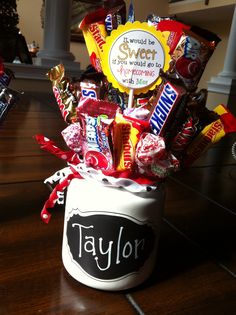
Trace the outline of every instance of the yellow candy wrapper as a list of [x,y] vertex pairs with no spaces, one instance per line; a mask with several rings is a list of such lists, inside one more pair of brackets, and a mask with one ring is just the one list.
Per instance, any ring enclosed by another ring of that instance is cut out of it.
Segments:
[[103,46],[106,42],[107,32],[105,26],[105,20],[107,12],[105,9],[101,8],[87,15],[80,23],[79,28],[82,30],[85,41],[89,55],[91,63],[98,72],[102,72],[101,61],[101,54],[103,50]]

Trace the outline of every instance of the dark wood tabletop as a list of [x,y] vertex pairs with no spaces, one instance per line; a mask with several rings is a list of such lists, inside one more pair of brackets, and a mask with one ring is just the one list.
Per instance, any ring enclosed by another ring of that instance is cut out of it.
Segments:
[[49,194],[49,190],[43,183],[44,179],[65,166],[63,162],[40,149],[33,136],[40,133],[55,141],[60,145],[64,145],[60,132],[66,127],[52,94],[30,93],[25,92],[0,126],[0,260],[0,315],[53,314],[110,314],[189,315],[236,315],[236,256],[235,252],[236,236],[236,164],[231,155],[231,143],[236,140],[235,135],[224,140],[214,147],[187,171],[181,171],[166,181],[167,194],[155,269],[151,277],[140,286],[123,292],[110,292],[94,289],[79,283],[70,276],[63,266],[61,255],[64,212],[63,206],[57,206],[53,211],[53,217],[48,225],[41,221],[40,212]]

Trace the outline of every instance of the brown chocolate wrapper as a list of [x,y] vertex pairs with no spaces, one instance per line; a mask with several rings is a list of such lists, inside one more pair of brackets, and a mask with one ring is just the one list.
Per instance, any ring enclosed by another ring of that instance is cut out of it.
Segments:
[[71,123],[75,122],[77,118],[76,115],[76,108],[78,104],[78,101],[74,91],[73,90],[73,85],[71,85],[71,81],[67,78],[65,76],[65,70],[63,65],[59,64],[50,70],[47,74],[48,78],[51,80],[53,87],[53,91],[57,102],[61,112],[63,118],[67,123]]
[[[176,47],[171,55],[172,59],[170,70],[168,72],[170,77],[178,79],[182,81],[185,86],[187,90],[192,91],[196,89],[199,81],[205,68],[207,63],[214,51],[217,45],[220,40],[216,35],[210,32],[206,32],[207,34],[206,38],[201,36],[203,32],[199,32],[201,35],[195,33],[193,30],[195,30],[198,28],[191,28],[191,30],[183,29],[183,33]],[[209,35],[212,34],[212,37]]]
[[164,81],[160,87],[159,87],[157,95],[152,102],[153,102],[153,107],[150,113],[149,120],[152,132],[157,135],[161,136],[165,138],[166,134],[169,137],[170,130],[171,126],[175,120],[175,114],[179,107],[180,109],[177,115],[181,116],[185,106],[186,91],[182,86],[175,85],[168,81]]
[[106,29],[108,33],[109,34],[112,30],[117,29],[117,27],[121,24],[125,24],[126,20],[126,3],[122,0],[117,0],[113,1],[109,0],[104,2],[104,6],[108,11],[108,12],[105,19],[105,23]]

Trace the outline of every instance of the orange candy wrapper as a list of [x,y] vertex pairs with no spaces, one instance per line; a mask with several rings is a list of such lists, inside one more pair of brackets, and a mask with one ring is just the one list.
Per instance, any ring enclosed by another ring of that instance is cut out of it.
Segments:
[[132,169],[135,157],[135,148],[140,138],[141,133],[146,129],[149,128],[149,123],[144,121],[138,120],[134,118],[122,116],[121,114],[117,114],[114,121],[113,134],[113,150],[115,167],[117,171],[123,171]]

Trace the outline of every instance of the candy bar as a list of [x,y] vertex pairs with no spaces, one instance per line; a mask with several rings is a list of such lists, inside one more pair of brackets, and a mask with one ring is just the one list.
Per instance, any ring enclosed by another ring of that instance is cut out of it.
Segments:
[[98,86],[94,83],[87,81],[84,81],[80,82],[81,93],[81,97],[86,97],[95,99],[99,99],[100,97],[100,87]]
[[189,115],[188,113],[187,118],[183,124],[180,130],[175,137],[171,143],[171,148],[172,152],[173,152],[179,156],[185,150],[188,145],[193,139],[193,138],[196,134],[197,130],[197,122],[194,122],[194,119],[188,110]]
[[81,102],[77,110],[78,119],[81,121],[82,128],[83,142],[83,149],[84,161],[86,165],[94,167],[96,169],[113,170],[113,159],[110,144],[110,127],[115,117],[119,105],[105,101],[86,98],[81,101]]
[[102,72],[101,64],[100,59],[101,61],[101,53],[103,49],[103,45],[105,44],[106,40],[107,32],[105,26],[105,19],[108,11],[102,8],[88,14],[81,22],[79,26],[83,33],[85,41],[90,58],[91,63],[98,72]]
[[108,129],[112,121],[107,119],[102,116],[93,117],[86,114],[80,114],[82,122],[83,128],[84,139],[83,148],[84,161],[87,166],[91,166],[95,169],[113,170],[113,160],[110,145],[108,133]]
[[184,158],[183,165],[187,166],[191,164],[202,154],[211,146],[216,143],[220,140],[226,135],[233,132],[236,132],[236,118],[231,114],[227,108],[220,104],[214,110],[220,117],[216,120],[210,124],[205,127],[199,134],[191,143],[187,148],[186,154]]
[[169,82],[163,84],[161,90],[160,88],[159,94],[157,98],[156,104],[154,104],[154,108],[150,115],[149,121],[150,121],[151,128],[152,132],[156,135],[163,136],[165,133],[167,126],[170,125],[171,120],[173,117],[174,111],[176,107],[179,103],[181,99],[185,92],[185,90],[181,87],[175,86]]
[[184,30],[189,30],[190,28],[191,27],[187,25],[178,21],[173,20],[169,19],[162,19],[156,24],[156,28],[162,32],[163,36],[167,38],[167,42],[169,47],[170,47],[170,53],[171,55],[174,51],[180,40],[182,35],[183,35]]
[[12,107],[17,100],[18,98],[18,93],[15,91],[6,86],[1,83],[0,84],[0,122],[2,122],[6,116],[8,112]]
[[148,128],[148,123],[137,119],[120,115],[122,114],[117,114],[115,118],[113,129],[113,146],[115,166],[116,170],[120,171],[132,169],[135,155],[135,148],[141,134],[144,130]]
[[9,69],[3,68],[5,69],[1,71],[0,69],[0,83],[6,86],[8,86],[11,80],[14,76],[13,72]]
[[103,73],[99,72],[98,72],[91,66],[89,67],[88,67],[86,71],[84,71],[78,79],[74,78],[74,79],[71,83],[73,87],[73,89],[77,91],[77,97],[78,101],[81,97],[83,98],[87,97],[97,99],[104,99],[107,92],[107,82]]
[[118,105],[114,103],[108,101],[100,100],[89,98],[82,98],[79,103],[77,109],[77,115],[79,115],[82,113],[86,113],[91,116],[96,117],[100,115],[105,115],[110,119],[114,119],[116,113],[119,109]]
[[173,61],[170,73],[174,73],[176,77],[181,79],[187,89],[191,91],[195,90],[203,72],[208,61],[215,49],[220,39],[212,33],[212,40],[205,39],[204,37],[200,36],[192,31],[187,29],[184,29],[179,41],[175,48],[171,54]]
[[104,5],[105,9],[108,9],[108,12],[105,19],[105,24],[107,32],[109,33],[113,30],[118,28],[117,27],[121,24],[124,24],[126,21],[126,3],[122,0],[118,1],[104,1]]
[[56,66],[50,70],[47,74],[48,78],[51,80],[53,87],[53,91],[57,102],[64,120],[68,123],[72,123],[72,122],[76,121],[76,109],[78,102],[74,92],[71,89],[71,84],[70,80],[65,77],[65,70],[63,64],[58,64],[60,65]]

